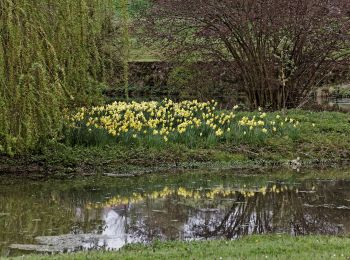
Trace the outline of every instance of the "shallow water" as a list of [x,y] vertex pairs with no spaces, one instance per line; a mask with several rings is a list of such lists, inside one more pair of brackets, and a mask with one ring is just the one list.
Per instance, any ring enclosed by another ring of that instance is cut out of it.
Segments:
[[107,249],[117,249],[128,243],[142,242],[147,243],[155,239],[168,240],[214,239],[219,238],[235,239],[248,234],[285,233],[294,235],[317,234],[350,235],[350,170],[307,171],[302,173],[284,171],[259,173],[239,173],[230,171],[222,172],[193,172],[178,174],[151,175],[140,178],[125,178],[121,179],[109,177],[92,178],[81,180],[60,181],[56,180],[43,181],[16,180],[0,177],[0,256],[16,255],[36,251],[50,252],[59,251],[72,251],[96,248]]

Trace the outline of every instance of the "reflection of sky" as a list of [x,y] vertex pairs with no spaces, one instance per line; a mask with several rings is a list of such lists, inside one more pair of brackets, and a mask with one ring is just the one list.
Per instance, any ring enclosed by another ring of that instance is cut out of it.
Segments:
[[118,249],[124,246],[128,241],[128,236],[126,232],[126,217],[111,208],[107,208],[103,210],[101,218],[105,223],[103,227],[102,237],[98,240],[97,247],[103,247],[107,249]]
[[122,210],[107,207],[103,209],[101,215],[101,219],[104,223],[102,230],[103,230],[97,244],[87,244],[86,248],[100,247],[112,250],[116,250],[120,248],[129,243],[141,242],[141,238],[139,239],[131,234],[130,235],[127,231],[128,222],[130,222],[130,218],[127,218],[123,211],[124,210],[130,210],[126,208]]
[[[126,208],[122,207],[117,208],[105,207],[102,211],[99,218],[103,222],[102,231],[97,233],[97,229],[90,234],[97,234],[93,236],[95,239],[85,241],[81,241],[81,245],[84,249],[101,248],[112,250],[116,250],[120,248],[129,243],[141,242],[143,238],[140,238],[133,236],[127,232],[127,226],[129,221],[130,223],[130,218],[127,218],[125,212],[126,210],[130,210],[130,207]],[[77,221],[83,221],[85,216],[84,215],[84,211],[80,208],[76,208],[75,211],[76,214],[75,217]],[[89,216],[89,220],[94,220],[90,218],[96,219],[96,211],[90,211]]]
[[193,229],[194,226],[198,226],[205,225],[205,219],[199,216],[200,213],[197,214],[189,217],[187,223],[184,224],[183,229],[183,235],[184,239],[188,240],[192,240],[193,239],[195,235]]
[[105,222],[104,230],[102,234],[111,237],[111,239],[107,239],[107,240],[102,242],[105,244],[101,244],[101,240],[99,243],[99,247],[104,245],[108,248],[114,249],[118,249],[125,245],[127,241],[127,235],[125,231],[126,217],[122,216],[113,210],[106,210],[103,214],[103,218]]

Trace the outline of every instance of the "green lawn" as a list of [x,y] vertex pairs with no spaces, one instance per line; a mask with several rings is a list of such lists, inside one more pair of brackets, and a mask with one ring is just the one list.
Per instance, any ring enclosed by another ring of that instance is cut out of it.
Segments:
[[319,236],[296,237],[272,235],[274,236],[252,236],[236,241],[222,241],[184,242],[157,242],[149,246],[135,245],[128,246],[117,252],[94,252],[56,255],[52,257],[35,255],[21,258],[30,260],[33,259],[151,259],[233,259],[307,259],[350,259],[350,238],[327,237]]

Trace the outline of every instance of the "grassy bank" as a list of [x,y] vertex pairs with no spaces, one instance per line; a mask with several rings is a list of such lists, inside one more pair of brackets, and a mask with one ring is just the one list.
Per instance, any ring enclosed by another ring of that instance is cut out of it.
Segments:
[[21,258],[22,259],[119,259],[349,259],[350,255],[350,238],[326,237],[318,236],[296,237],[272,235],[274,236],[252,236],[236,241],[214,241],[192,242],[188,243],[184,242],[157,242],[149,246],[137,245],[128,246],[117,252],[95,252],[57,255],[53,257],[34,255]]
[[[233,141],[225,140],[209,144],[205,142],[197,141],[194,146],[189,146],[184,143],[169,142],[161,145],[153,146],[135,142],[123,143],[112,143],[91,146],[85,145],[76,145],[52,144],[43,149],[40,153],[11,158],[4,156],[0,158],[0,172],[6,173],[15,172],[40,172],[65,174],[80,173],[112,172],[116,173],[137,172],[147,172],[151,170],[182,168],[249,168],[265,166],[278,166],[289,165],[291,161],[300,158],[300,163],[311,166],[337,164],[350,161],[350,118],[349,114],[333,112],[313,112],[297,110],[286,111],[285,116],[301,122],[296,136],[291,136],[282,134],[276,135],[268,135],[263,141],[254,140],[237,143]],[[249,113],[238,112],[237,116],[249,116]],[[274,117],[275,113],[270,113],[267,117]]]

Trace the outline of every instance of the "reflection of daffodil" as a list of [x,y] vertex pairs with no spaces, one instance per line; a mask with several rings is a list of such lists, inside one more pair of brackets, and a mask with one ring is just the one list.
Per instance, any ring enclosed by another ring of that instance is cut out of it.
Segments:
[[[161,190],[143,194],[134,192],[131,196],[120,196],[118,195],[109,199],[104,203],[100,203],[96,204],[88,203],[87,208],[105,207],[109,207],[131,203],[139,203],[147,199],[164,199],[170,196],[176,195],[181,198],[188,199],[200,200],[205,199],[203,200],[209,199],[213,200],[217,198],[228,197],[239,194],[243,195],[246,199],[253,197],[258,193],[260,193],[265,196],[268,192],[277,194],[283,192],[293,189],[287,186],[277,187],[275,184],[271,187],[264,186],[260,188],[249,188],[244,184],[242,188],[238,189],[230,187],[217,186],[207,191],[200,189],[195,190],[191,189],[188,189],[184,187],[174,188],[165,187]],[[315,190],[314,186],[311,190]],[[297,188],[295,192],[298,192]]]

